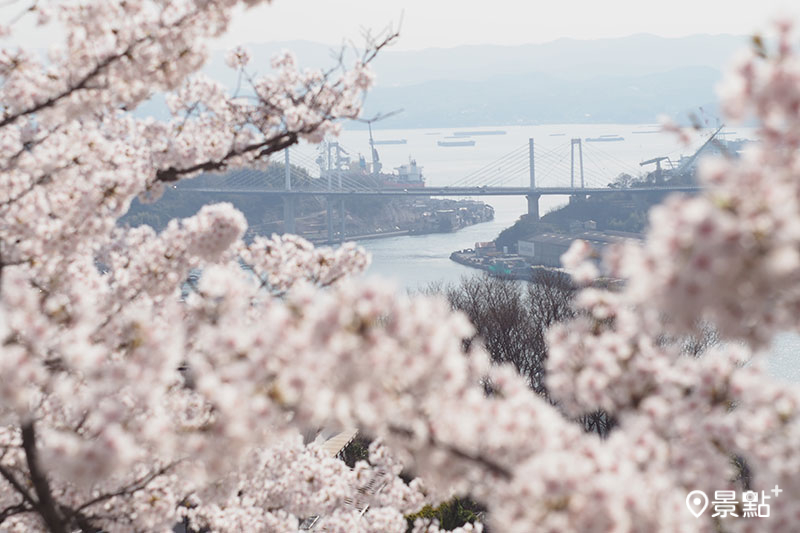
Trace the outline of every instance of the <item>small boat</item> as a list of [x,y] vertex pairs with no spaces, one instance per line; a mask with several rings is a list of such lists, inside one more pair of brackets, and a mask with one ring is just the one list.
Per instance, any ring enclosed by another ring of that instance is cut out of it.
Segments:
[[476,140],[471,140],[449,141],[437,141],[438,146],[445,147],[473,146],[476,144]]
[[551,133],[553,134],[549,134],[549,136],[564,136],[567,134],[563,133]]
[[585,141],[588,142],[609,142],[624,141],[624,137],[617,135],[603,135],[593,138],[586,138]]
[[407,144],[407,139],[394,139],[392,140],[374,140],[373,143],[375,145],[402,145]]

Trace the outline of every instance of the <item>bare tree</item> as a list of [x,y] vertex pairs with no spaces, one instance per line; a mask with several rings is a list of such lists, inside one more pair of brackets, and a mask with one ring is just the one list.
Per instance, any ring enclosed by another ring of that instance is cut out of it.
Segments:
[[[464,312],[476,328],[476,336],[467,342],[474,342],[478,337],[484,342],[494,362],[512,364],[520,374],[526,377],[532,390],[551,402],[545,383],[547,353],[546,332],[554,324],[575,316],[572,302],[576,289],[567,276],[555,271],[541,270],[534,278],[527,282],[486,275],[463,278],[458,285],[443,286],[439,284],[429,286],[427,292],[444,294],[454,309]],[[612,414],[599,409],[581,416],[575,420],[586,431],[605,438],[617,423]],[[487,384],[487,392],[491,392],[491,385]]]
[[485,275],[463,278],[459,284],[443,288],[431,287],[430,292],[442,292],[449,300],[453,308],[464,312],[476,328],[476,336],[483,340],[493,360],[498,363],[510,363],[527,379],[531,389],[547,397],[544,381],[547,352],[545,333],[552,324],[573,316],[571,304],[575,289],[571,284],[556,272],[544,272],[533,281],[523,282]]

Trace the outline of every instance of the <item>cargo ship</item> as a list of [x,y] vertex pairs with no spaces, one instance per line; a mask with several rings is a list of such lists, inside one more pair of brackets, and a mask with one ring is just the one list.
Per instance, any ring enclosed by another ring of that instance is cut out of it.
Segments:
[[418,166],[416,160],[410,158],[408,163],[395,168],[396,173],[388,174],[383,173],[379,174],[380,182],[383,187],[400,188],[415,188],[424,187],[425,183],[422,173],[422,167]]
[[487,131],[479,130],[474,131],[456,131],[453,135],[457,137],[487,136],[490,135],[505,135],[507,132],[504,130],[485,130]]
[[617,135],[611,134],[613,135],[602,135],[598,137],[592,138],[586,138],[585,141],[588,142],[611,142],[624,141],[624,137]]
[[473,146],[476,144],[475,140],[468,139],[470,140],[457,140],[449,141],[445,140],[436,142],[439,147],[454,147],[469,146]]
[[369,164],[363,155],[359,153],[357,162],[351,160],[350,155],[336,142],[326,142],[321,145],[321,152],[316,161],[320,168],[320,175],[322,179],[327,179],[339,186],[346,188],[350,187],[355,188],[367,187],[382,188],[420,188],[425,186],[425,180],[422,171],[422,167],[417,164],[416,160],[410,157],[408,163],[395,168],[393,173],[383,172],[383,165],[375,145],[380,144],[405,144],[406,140],[402,139],[398,142],[386,141],[380,142],[374,140],[370,123],[369,138],[372,155],[372,160]]
[[374,143],[376,145],[403,145],[407,144],[407,139],[394,139],[392,140],[375,140]]

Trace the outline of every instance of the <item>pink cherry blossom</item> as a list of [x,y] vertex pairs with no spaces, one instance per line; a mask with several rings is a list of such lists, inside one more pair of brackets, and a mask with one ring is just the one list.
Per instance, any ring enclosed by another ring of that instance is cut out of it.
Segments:
[[[798,329],[800,312],[800,103],[800,73],[791,23],[781,22],[775,51],[744,55],[722,85],[723,105],[733,116],[758,118],[760,141],[739,158],[705,162],[699,174],[706,190],[694,197],[674,196],[651,212],[647,241],[609,249],[599,270],[584,242],[573,245],[563,261],[585,287],[576,299],[577,315],[549,331],[548,388],[553,404],[534,394],[513,368],[490,362],[470,323],[439,297],[403,295],[389,284],[358,278],[370,256],[354,245],[318,249],[297,236],[258,237],[245,245],[246,219],[229,204],[210,205],[160,231],[116,226],[134,198],[155,199],[166,185],[205,172],[262,164],[270,154],[303,139],[317,141],[360,113],[363,92],[374,82],[368,63],[381,41],[345,72],[301,69],[292,53],[281,53],[264,76],[248,76],[255,99],[244,99],[197,72],[208,55],[203,43],[227,29],[236,0],[82,1],[37,8],[38,24],[62,24],[65,38],[44,61],[28,50],[0,50],[3,114],[0,118],[0,373],[0,528],[9,531],[167,531],[180,521],[215,531],[295,531],[309,518],[323,531],[406,531],[405,515],[465,493],[487,507],[486,521],[496,532],[579,531],[713,532],[720,528],[712,518],[691,516],[683,505],[689,491],[743,490],[736,464],[745,464],[756,491],[781,486],[770,520],[725,522],[725,530],[786,532],[797,528],[800,511],[800,393],[795,385],[775,382],[764,371],[764,348],[777,332]],[[373,439],[368,459],[349,468],[312,440],[319,429],[345,427]],[[164,92],[173,118],[166,122],[134,118],[130,112],[156,92]],[[602,408],[617,424],[605,440],[584,432],[575,419]],[[723,341],[698,357],[685,353],[688,339],[712,327]],[[624,280],[609,290],[590,286],[600,273]],[[247,53],[238,48],[228,62],[245,74]],[[419,520],[413,531],[439,531],[439,525]],[[479,523],[456,531],[483,531]]]

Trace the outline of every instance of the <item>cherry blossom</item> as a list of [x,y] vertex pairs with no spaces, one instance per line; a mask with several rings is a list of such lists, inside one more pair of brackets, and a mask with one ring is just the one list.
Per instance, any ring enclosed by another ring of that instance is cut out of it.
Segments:
[[[369,61],[393,36],[377,41],[349,69],[302,70],[291,52],[278,55],[265,75],[250,74],[247,51],[236,49],[227,58],[251,91],[229,94],[221,84],[196,73],[206,58],[205,41],[227,30],[235,0],[79,1],[35,9],[39,25],[61,24],[65,40],[45,58],[13,47],[1,50],[0,191],[0,526],[4,531],[167,531],[178,523],[219,531],[295,531],[310,519],[323,531],[406,531],[405,515],[465,493],[487,506],[486,523],[496,531],[775,531],[795,529],[800,515],[799,393],[795,385],[775,382],[763,372],[764,346],[778,332],[797,329],[800,306],[800,188],[798,176],[800,73],[791,23],[779,24],[776,48],[743,55],[722,88],[724,106],[734,117],[758,119],[760,140],[741,158],[705,162],[699,174],[706,190],[696,197],[673,197],[652,211],[646,242],[614,247],[597,267],[584,244],[575,244],[563,260],[582,286],[575,318],[550,330],[547,385],[553,404],[536,395],[510,366],[492,365],[467,320],[437,297],[404,295],[388,283],[359,278],[370,258],[356,245],[318,249],[295,236],[259,237],[245,244],[246,219],[229,204],[207,206],[161,231],[117,226],[133,198],[155,199],[167,184],[205,172],[260,165],[273,153],[304,139],[316,141],[339,130],[339,119],[358,117],[363,91],[374,83]],[[779,485],[770,520],[723,520],[690,515],[683,502],[690,491],[743,490],[746,485],[760,491]],[[373,440],[368,459],[350,468],[304,436],[335,427],[354,428]],[[617,423],[605,440],[584,432],[575,419],[599,408]],[[681,341],[706,327],[714,327],[723,341],[697,357],[686,354]],[[130,112],[155,93],[165,93],[171,120],[136,119]],[[591,285],[601,271],[625,282],[606,290]],[[439,531],[439,525],[418,520],[413,531]],[[457,531],[482,531],[481,523]]]

